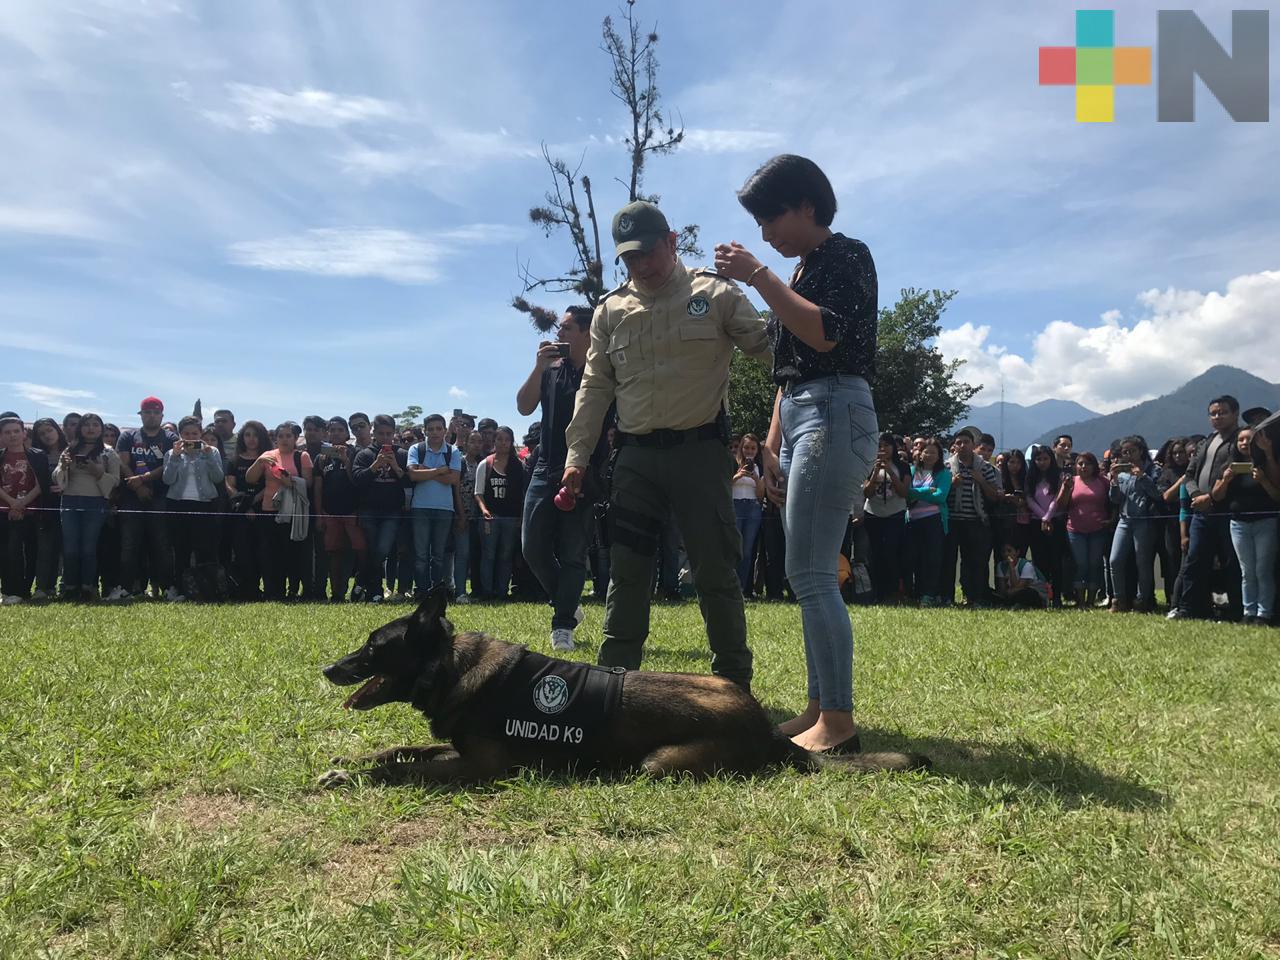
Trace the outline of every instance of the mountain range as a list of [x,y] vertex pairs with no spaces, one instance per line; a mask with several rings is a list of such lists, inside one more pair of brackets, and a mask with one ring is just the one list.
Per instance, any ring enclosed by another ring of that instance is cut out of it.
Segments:
[[[1242,411],[1259,405],[1273,412],[1280,408],[1280,386],[1235,367],[1219,365],[1210,368],[1170,393],[1110,414],[1100,415],[1072,401],[1050,399],[1028,406],[1011,403],[997,403],[973,408],[959,426],[974,424],[996,437],[998,449],[1025,448],[1033,443],[1051,444],[1060,434],[1071,434],[1077,451],[1089,450],[1100,455],[1116,439],[1133,434],[1142,435],[1154,450],[1169,437],[1208,432],[1207,406],[1210,399],[1223,395],[1232,395],[1240,401]],[[1003,436],[1000,428],[1003,411]]]
[[973,424],[996,437],[997,449],[1025,448],[1039,438],[1047,430],[1060,423],[1090,420],[1101,415],[1073,401],[1048,399],[1028,406],[1007,402],[1000,402],[972,408],[960,426]]

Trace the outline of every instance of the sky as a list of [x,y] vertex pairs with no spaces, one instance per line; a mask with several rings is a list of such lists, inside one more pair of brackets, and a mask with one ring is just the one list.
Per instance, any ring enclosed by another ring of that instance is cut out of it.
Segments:
[[[0,25],[0,107],[6,127],[0,169],[0,405],[33,417],[94,409],[121,426],[133,424],[141,397],[158,394],[175,420],[196,401],[270,424],[311,415],[462,409],[523,429],[514,396],[531,369],[539,335],[508,303],[521,290],[520,265],[541,276],[558,275],[571,260],[566,237],[546,238],[527,216],[549,185],[541,145],[590,174],[604,223],[625,200],[624,108],[611,95],[599,24],[617,3],[426,2],[310,0],[8,0]],[[733,193],[766,158],[785,151],[812,157],[831,177],[840,205],[834,228],[867,242],[877,263],[882,307],[906,287],[957,289],[937,344],[982,391],[973,402],[1072,399],[1105,413],[1166,392],[1219,362],[1280,382],[1280,123],[1235,123],[1201,85],[1195,123],[1157,123],[1155,86],[1118,88],[1115,123],[1077,124],[1072,89],[1037,84],[1037,47],[1073,43],[1075,5],[821,0],[800,3],[638,0],[637,17],[657,27],[662,104],[686,136],[677,152],[651,161],[644,184],[675,224],[699,223],[704,248],[738,239],[785,277],[791,268],[764,244]],[[1156,4],[1126,3],[1116,11],[1117,44],[1156,45]],[[1229,49],[1231,4],[1201,0],[1192,9]],[[1272,54],[1271,100],[1280,95],[1280,56]],[[559,293],[536,300],[558,310],[574,301]],[[1280,50],[1280,18],[1271,17],[1271,50]]]

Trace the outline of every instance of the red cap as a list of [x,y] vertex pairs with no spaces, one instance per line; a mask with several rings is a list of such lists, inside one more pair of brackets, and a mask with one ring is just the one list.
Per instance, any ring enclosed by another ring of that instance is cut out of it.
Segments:
[[140,410],[157,409],[163,412],[164,406],[161,400],[154,396],[149,396],[141,401]]

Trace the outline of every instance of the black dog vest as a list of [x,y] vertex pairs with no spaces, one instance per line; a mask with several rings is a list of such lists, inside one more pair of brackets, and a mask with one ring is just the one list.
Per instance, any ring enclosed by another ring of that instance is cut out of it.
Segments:
[[609,668],[557,659],[523,649],[508,669],[484,685],[469,706],[465,728],[483,736],[525,746],[586,756],[591,753],[620,702],[625,668]]

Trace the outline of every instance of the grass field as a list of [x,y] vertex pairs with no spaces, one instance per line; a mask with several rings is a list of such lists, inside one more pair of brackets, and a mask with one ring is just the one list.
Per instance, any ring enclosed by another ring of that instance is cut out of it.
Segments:
[[[1007,614],[877,609],[855,610],[857,707],[865,747],[910,747],[934,758],[932,773],[870,776],[784,772],[749,780],[566,781],[526,775],[480,790],[358,787],[330,792],[312,786],[333,756],[430,739],[424,723],[406,705],[349,713],[317,667],[356,646],[370,628],[407,608],[145,606],[125,608],[6,608],[0,615],[5,660],[0,728],[0,956],[18,958],[702,957],[1280,957],[1280,632],[1084,612]],[[750,607],[758,695],[779,717],[802,706],[804,666],[795,607]],[[705,643],[695,605],[656,608],[648,667],[705,672]],[[458,626],[542,645],[548,627],[541,607],[453,608]],[[603,610],[590,606],[579,657],[593,657]]]

